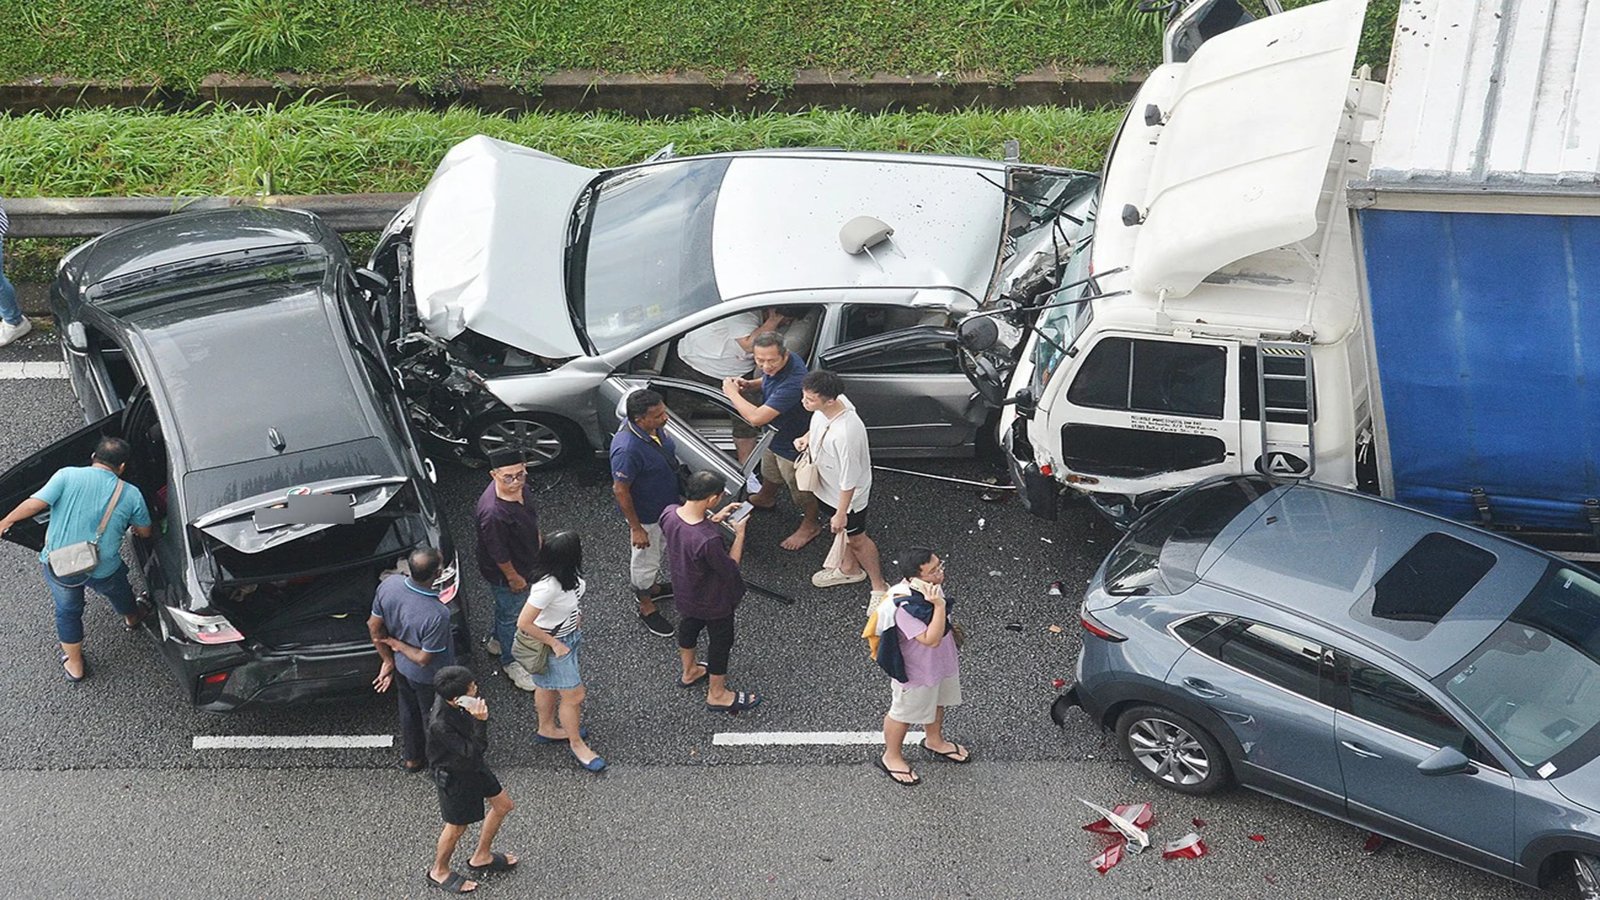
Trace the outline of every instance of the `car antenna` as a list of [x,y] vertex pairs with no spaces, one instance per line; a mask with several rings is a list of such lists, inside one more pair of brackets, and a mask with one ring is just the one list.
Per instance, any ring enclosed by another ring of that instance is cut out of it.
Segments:
[[275,427],[268,427],[267,432],[269,442],[275,452],[281,452],[286,448],[286,443],[281,434]]

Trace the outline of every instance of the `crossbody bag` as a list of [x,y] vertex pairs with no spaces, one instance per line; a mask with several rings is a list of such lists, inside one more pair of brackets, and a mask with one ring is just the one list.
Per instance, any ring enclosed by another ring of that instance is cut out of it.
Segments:
[[71,578],[92,573],[100,563],[99,544],[125,485],[119,478],[115,489],[105,509],[94,538],[58,548],[49,552],[46,561],[56,578]]
[[799,491],[815,493],[820,486],[820,472],[813,453],[824,441],[834,420],[829,420],[815,443],[808,441],[806,449],[795,459],[794,471],[796,486]]

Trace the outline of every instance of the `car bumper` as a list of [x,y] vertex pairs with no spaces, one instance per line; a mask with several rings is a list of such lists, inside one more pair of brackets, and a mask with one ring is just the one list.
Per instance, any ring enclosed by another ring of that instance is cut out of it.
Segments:
[[1091,692],[1085,690],[1082,684],[1073,684],[1065,689],[1051,704],[1050,715],[1053,722],[1059,726],[1064,726],[1070,708],[1080,708],[1088,718],[1098,725],[1104,721],[1105,707]]
[[282,704],[368,695],[381,666],[381,659],[370,644],[320,648],[300,653],[237,645],[199,646],[168,641],[169,651],[182,684],[196,708],[209,712],[231,712],[246,706]]
[[1027,420],[1018,416],[1002,434],[1001,441],[1011,480],[1025,509],[1042,519],[1053,521],[1058,518],[1060,487],[1053,477],[1042,473],[1034,461],[1032,448],[1026,435]]

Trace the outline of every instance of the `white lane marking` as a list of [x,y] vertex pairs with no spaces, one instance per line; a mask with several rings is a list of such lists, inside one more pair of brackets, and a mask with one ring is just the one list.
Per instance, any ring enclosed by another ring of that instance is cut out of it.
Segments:
[[65,363],[58,361],[26,361],[22,362],[0,362],[0,380],[47,379],[64,379],[68,377]]
[[[713,746],[785,746],[808,745],[874,745],[883,743],[882,731],[868,731],[852,732],[834,731],[828,732],[726,732],[713,734]],[[924,740],[925,732],[912,731],[907,734],[907,742],[916,743]]]
[[231,735],[227,736],[194,736],[193,748],[197,750],[208,749],[319,749],[342,748],[384,748],[393,746],[394,735]]

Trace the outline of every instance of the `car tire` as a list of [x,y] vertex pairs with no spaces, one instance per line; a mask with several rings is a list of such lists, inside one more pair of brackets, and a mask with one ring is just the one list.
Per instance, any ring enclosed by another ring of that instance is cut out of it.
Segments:
[[470,452],[479,459],[486,460],[491,451],[504,447],[520,449],[525,453],[529,468],[550,468],[570,462],[586,448],[587,443],[581,431],[574,423],[556,416],[507,410],[482,416],[467,429]]
[[1228,761],[1219,743],[1204,729],[1186,717],[1157,706],[1137,706],[1125,711],[1117,718],[1115,730],[1121,750],[1144,774],[1165,788],[1184,794],[1201,795],[1214,793],[1232,781]]
[[1575,853],[1570,857],[1571,873],[1574,888],[1570,894],[1576,900],[1600,900],[1600,856],[1584,853]]

